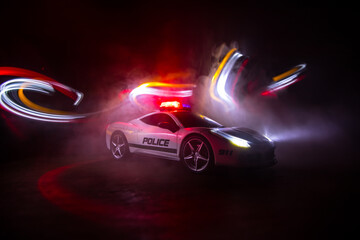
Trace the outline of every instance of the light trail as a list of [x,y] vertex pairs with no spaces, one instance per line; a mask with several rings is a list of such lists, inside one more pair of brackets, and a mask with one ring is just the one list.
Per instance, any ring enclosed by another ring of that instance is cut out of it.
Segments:
[[74,100],[74,101],[79,100],[79,95],[76,90],[74,93],[73,89],[59,83],[61,85],[59,86],[56,85],[57,81],[45,75],[29,70],[20,68],[12,67],[0,67],[0,76],[12,76],[22,78],[41,80],[49,83],[53,85],[54,89],[60,92]]
[[[196,86],[195,84],[174,84],[170,83],[154,82],[149,82],[147,83],[141,84],[140,86],[132,90],[129,95],[131,101],[136,104],[140,105],[137,100],[137,97],[141,95],[152,95],[160,97],[167,97],[182,98],[191,97],[193,93],[192,87],[193,88],[197,87]],[[180,90],[174,90],[176,89],[182,89]]]
[[[74,92],[76,96],[78,96],[74,103],[76,106],[81,100],[83,95],[79,92],[64,85],[56,82],[51,82],[51,84],[47,81],[23,78],[20,78],[7,81],[0,86],[0,105],[10,112],[19,116],[35,120],[51,122],[69,122],[86,117],[86,115],[76,114],[68,112],[46,108],[38,105],[30,101],[24,94],[23,90],[39,92],[39,93],[48,94],[55,92],[54,87],[61,88],[65,90]],[[18,91],[18,95],[21,103],[23,103],[25,106],[13,100],[9,94],[14,91]]]
[[235,63],[235,62],[243,55],[238,52],[234,52],[227,62],[218,78],[218,81],[216,89],[217,89],[217,92],[221,99],[226,103],[228,107],[230,107],[234,105],[234,101],[232,97],[228,94],[227,93],[225,87],[226,89],[226,84],[232,69],[233,68]]
[[221,62],[219,66],[213,76],[212,75],[211,83],[209,91],[210,96],[215,100],[221,103],[224,102],[216,96],[215,92],[215,88],[217,84],[218,79],[222,71],[222,70],[227,62],[234,52],[238,51],[236,50],[238,49],[234,48],[227,53]]
[[298,65],[287,71],[274,77],[273,76],[273,81],[275,81],[275,82],[285,78],[299,71],[303,70],[306,66],[306,64],[301,64],[299,65]]
[[270,95],[277,91],[278,91],[287,87],[303,79],[305,75],[301,75],[304,71],[306,67],[306,64],[299,64],[293,68],[277,76],[273,77],[274,82],[267,86],[265,90],[260,94],[263,96]]

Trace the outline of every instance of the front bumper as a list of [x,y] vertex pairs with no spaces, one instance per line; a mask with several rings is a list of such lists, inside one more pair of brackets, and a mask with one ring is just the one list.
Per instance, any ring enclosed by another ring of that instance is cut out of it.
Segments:
[[275,147],[267,145],[268,146],[260,146],[252,147],[248,149],[240,148],[232,148],[229,152],[233,153],[230,155],[219,155],[215,156],[216,161],[216,165],[223,165],[243,167],[257,168],[274,166],[277,162],[275,155]]
[[240,158],[238,160],[238,166],[245,167],[269,167],[274,165],[278,162],[277,161],[275,157],[274,148],[273,150],[269,150],[265,152],[256,152],[245,154],[241,154]]

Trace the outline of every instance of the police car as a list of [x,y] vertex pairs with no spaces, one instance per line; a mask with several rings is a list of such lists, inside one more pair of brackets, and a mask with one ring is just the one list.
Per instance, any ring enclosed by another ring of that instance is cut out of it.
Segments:
[[106,144],[112,155],[116,159],[122,159],[131,153],[139,153],[152,155],[173,160],[182,161],[187,168],[193,172],[198,173],[208,171],[216,165],[227,165],[259,167],[274,165],[276,162],[274,153],[275,145],[270,139],[250,129],[233,127],[225,127],[213,120],[202,115],[194,113],[188,110],[184,110],[178,101],[161,103],[161,111],[154,112],[128,122],[115,122],[108,125],[106,132]]

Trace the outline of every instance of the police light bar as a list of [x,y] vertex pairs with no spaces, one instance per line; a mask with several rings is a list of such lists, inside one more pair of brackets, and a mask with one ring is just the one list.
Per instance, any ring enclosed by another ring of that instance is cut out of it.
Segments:
[[160,108],[180,108],[181,106],[181,104],[177,101],[173,101],[169,102],[163,102],[161,103]]
[[162,102],[160,105],[160,110],[189,110],[191,109],[190,105],[186,104],[181,104],[180,102],[176,101],[168,101],[166,102]]

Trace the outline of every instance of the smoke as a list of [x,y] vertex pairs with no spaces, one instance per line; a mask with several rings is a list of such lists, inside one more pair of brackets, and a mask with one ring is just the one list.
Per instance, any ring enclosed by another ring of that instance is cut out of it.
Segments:
[[69,154],[76,153],[80,155],[95,156],[99,154],[108,154],[105,144],[105,134],[107,125],[114,122],[127,122],[143,115],[159,109],[159,105],[153,100],[161,98],[157,96],[145,95],[136,103],[130,100],[129,92],[145,82],[152,82],[187,83],[194,79],[195,72],[191,69],[179,72],[172,72],[162,76],[144,71],[135,67],[126,74],[122,81],[113,81],[114,83],[97,89],[96,94],[97,101],[92,106],[93,116],[73,130],[74,137],[70,139],[66,142],[64,152]]
[[[271,74],[264,70],[270,68],[260,60],[250,58],[249,63],[242,72],[236,87],[236,92],[233,97],[234,102],[230,106],[224,101],[218,101],[212,96],[210,87],[212,79],[221,61],[229,50],[233,48],[236,44],[228,46],[223,44],[212,53],[213,61],[209,69],[209,75],[198,77],[198,87],[194,95],[193,101],[194,109],[210,117],[226,126],[230,126],[247,127],[258,131],[269,137],[276,142],[313,140],[311,141],[318,141],[325,140],[335,136],[344,130],[340,126],[343,120],[339,115],[346,119],[346,112],[336,110],[334,114],[333,106],[329,106],[325,108],[305,106],[301,105],[302,98],[306,98],[306,93],[302,96],[296,96],[288,99],[286,90],[279,93],[279,95],[267,96],[261,96],[259,91],[271,82]],[[232,72],[236,72],[240,66],[234,65]],[[233,73],[229,75],[229,79],[233,77]]]
[[[226,126],[248,127],[262,133],[277,142],[300,141],[322,141],[338,135],[343,130],[340,126],[342,121],[346,121],[346,114],[340,110],[333,111],[331,106],[325,108],[305,106],[301,104],[302,96],[297,95],[294,99],[285,97],[291,94],[284,91],[279,93],[279,96],[260,96],[259,91],[271,81],[271,73],[268,65],[260,60],[249,57],[249,63],[244,68],[238,80],[233,97],[235,103],[230,106],[213,99],[209,91],[213,76],[227,52],[234,47],[239,47],[235,42],[230,45],[223,44],[209,52],[207,57],[211,56],[212,62],[207,66],[208,74],[197,76],[198,71],[191,68],[180,71],[160,74],[153,70],[144,68],[140,60],[126,71],[122,68],[117,68],[117,64],[111,65],[101,81],[107,83],[96,89],[92,98],[97,100],[92,105],[92,109],[100,109],[101,112],[74,130],[74,137],[67,142],[65,152],[77,152],[81,154],[91,153],[95,154],[107,152],[105,145],[105,132],[107,124],[117,121],[126,122],[156,109],[148,103],[152,99],[147,97],[140,101],[140,107],[129,100],[128,92],[146,82],[189,83],[197,84],[190,102],[194,111],[208,116]],[[231,78],[241,66],[235,63]],[[130,53],[129,57],[142,57],[138,55],[133,56]],[[340,114],[344,119],[339,119]],[[87,141],[86,145],[82,144]]]
[[[248,127],[258,131],[279,142],[310,139],[315,140],[322,140],[335,136],[342,130],[339,126],[339,115],[346,119],[346,113],[331,111],[331,106],[325,109],[313,108],[307,108],[299,104],[301,97],[292,102],[288,102],[286,98],[276,97],[265,97],[260,95],[258,90],[268,82],[271,77],[269,73],[265,71],[268,67],[260,61],[250,58],[249,64],[245,66],[238,80],[233,97],[234,103],[230,105],[213,99],[209,90],[211,86],[212,77],[217,70],[221,61],[232,48],[239,46],[235,42],[229,46],[223,44],[213,50],[210,55],[212,60],[208,67],[208,75],[197,76],[198,71],[191,68],[160,74],[143,67],[140,60],[131,60],[130,63],[135,61],[134,66],[127,65],[128,70],[115,63],[108,68],[109,71],[100,78],[97,87],[85,94],[83,101],[79,108],[80,113],[92,113],[91,117],[83,122],[70,125],[67,130],[70,134],[67,141],[63,141],[61,149],[63,154],[76,154],[93,156],[97,154],[101,154],[106,151],[105,142],[105,131],[108,124],[117,121],[126,122],[152,111],[156,110],[155,105],[148,104],[151,98],[145,98],[137,105],[130,101],[128,94],[133,89],[146,82],[191,83],[196,84],[191,102],[194,110],[210,117],[226,126]],[[228,77],[233,77],[236,72],[242,65],[234,64],[234,71]],[[139,55],[129,54],[128,57],[141,58]],[[281,93],[287,96],[285,92]]]

